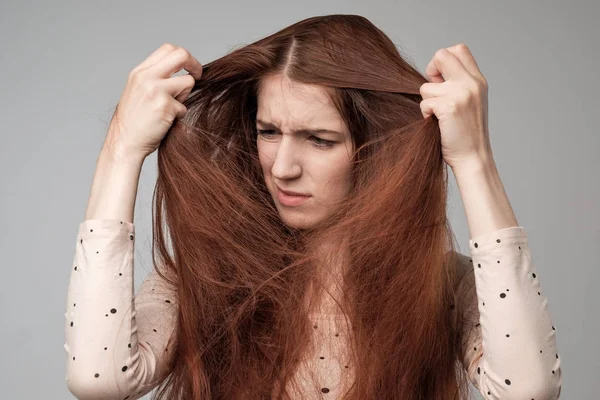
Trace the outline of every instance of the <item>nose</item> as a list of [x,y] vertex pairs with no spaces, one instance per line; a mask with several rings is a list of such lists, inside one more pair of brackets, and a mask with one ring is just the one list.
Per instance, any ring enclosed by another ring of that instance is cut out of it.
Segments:
[[284,135],[279,143],[274,163],[272,166],[271,172],[274,178],[278,180],[288,180],[297,178],[301,175],[302,171],[300,163],[300,156],[298,148],[294,145],[294,138]]

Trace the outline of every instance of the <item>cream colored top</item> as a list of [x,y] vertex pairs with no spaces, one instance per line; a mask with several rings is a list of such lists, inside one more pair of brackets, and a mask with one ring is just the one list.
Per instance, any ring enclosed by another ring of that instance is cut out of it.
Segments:
[[[137,399],[148,393],[168,375],[166,368],[171,353],[177,308],[177,300],[153,268],[136,295],[134,291],[134,224],[124,221],[91,219],[80,222],[70,276],[65,317],[66,382],[70,391],[79,399]],[[540,278],[530,253],[527,236],[522,226],[513,226],[469,240],[471,257],[461,254],[459,267],[465,274],[458,287],[458,300],[461,307],[466,307],[476,328],[464,332],[462,364],[467,370],[472,383],[485,399],[558,399],[562,383],[561,363],[556,344],[556,330],[552,323],[547,299],[540,285]],[[354,365],[344,356],[348,329],[342,313],[322,314],[313,313],[315,353],[307,355],[294,380],[302,383],[302,393],[296,393],[299,399],[337,399],[352,380]]]

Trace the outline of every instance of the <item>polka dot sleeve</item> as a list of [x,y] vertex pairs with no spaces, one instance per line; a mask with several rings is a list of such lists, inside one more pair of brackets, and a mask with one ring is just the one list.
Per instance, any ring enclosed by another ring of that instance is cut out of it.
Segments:
[[562,382],[559,353],[556,344],[556,329],[552,322],[547,299],[541,287],[539,274],[531,256],[526,233],[522,226],[513,226],[473,238],[469,242],[472,257],[462,256],[463,268],[467,270],[457,290],[459,309],[467,318],[462,340],[463,362],[472,383],[485,399],[559,399]]
[[153,268],[142,284],[138,293],[134,296],[134,246],[135,232],[134,225],[126,221],[89,219],[81,222],[77,236],[76,248],[70,275],[65,316],[66,381],[70,391],[79,399],[136,399],[151,391],[167,374],[171,356],[176,314],[176,297]]

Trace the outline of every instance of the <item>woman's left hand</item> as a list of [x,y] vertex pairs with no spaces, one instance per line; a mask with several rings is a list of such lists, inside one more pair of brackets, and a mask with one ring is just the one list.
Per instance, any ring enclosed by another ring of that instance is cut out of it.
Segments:
[[451,47],[439,49],[435,54],[427,66],[425,72],[430,81],[420,86],[420,93],[423,99],[420,104],[421,111],[425,119],[435,113],[439,121],[443,159],[453,170],[477,163],[486,162],[492,159],[488,128],[488,83],[480,71],[469,49],[463,43]]

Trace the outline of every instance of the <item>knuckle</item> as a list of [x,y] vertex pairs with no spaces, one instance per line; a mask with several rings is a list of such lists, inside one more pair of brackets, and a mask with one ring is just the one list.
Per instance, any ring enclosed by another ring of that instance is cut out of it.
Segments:
[[185,59],[189,57],[189,52],[185,49],[181,47],[177,47],[174,51],[173,49],[173,55],[180,59]]
[[168,111],[169,99],[165,96],[157,96],[154,102],[156,109],[160,112],[164,112]]
[[161,47],[167,50],[172,50],[176,49],[176,46],[168,42],[164,43]]
[[188,84],[193,86],[195,84],[196,80],[194,76],[190,74],[186,75],[185,74],[187,81],[188,79]]
[[465,91],[469,94],[467,95],[471,95],[475,93],[478,93],[480,89],[479,84],[480,83],[476,80],[471,80],[473,81],[469,81],[465,86]]
[[447,112],[450,114],[456,114],[458,110],[459,107],[457,99],[453,101],[449,101],[446,106]]
[[456,47],[457,50],[464,53],[467,53],[469,50],[466,44],[462,43],[459,43]]
[[155,97],[158,92],[159,91],[157,86],[153,81],[149,80],[145,80],[140,83],[145,93],[150,97]]
[[134,68],[130,73],[128,79],[132,85],[139,85],[144,80],[143,77],[143,72],[137,68]]
[[473,83],[471,85],[471,91],[475,94],[479,95],[484,92],[486,88],[486,84],[481,80],[479,79],[475,79]]
[[129,81],[133,81],[135,78],[139,70],[138,71],[138,67],[134,67],[128,74],[128,79]]
[[470,102],[475,97],[474,95],[474,91],[468,88],[464,89],[464,91],[463,89],[457,97],[457,102],[456,100],[457,105],[460,104],[465,104]]

